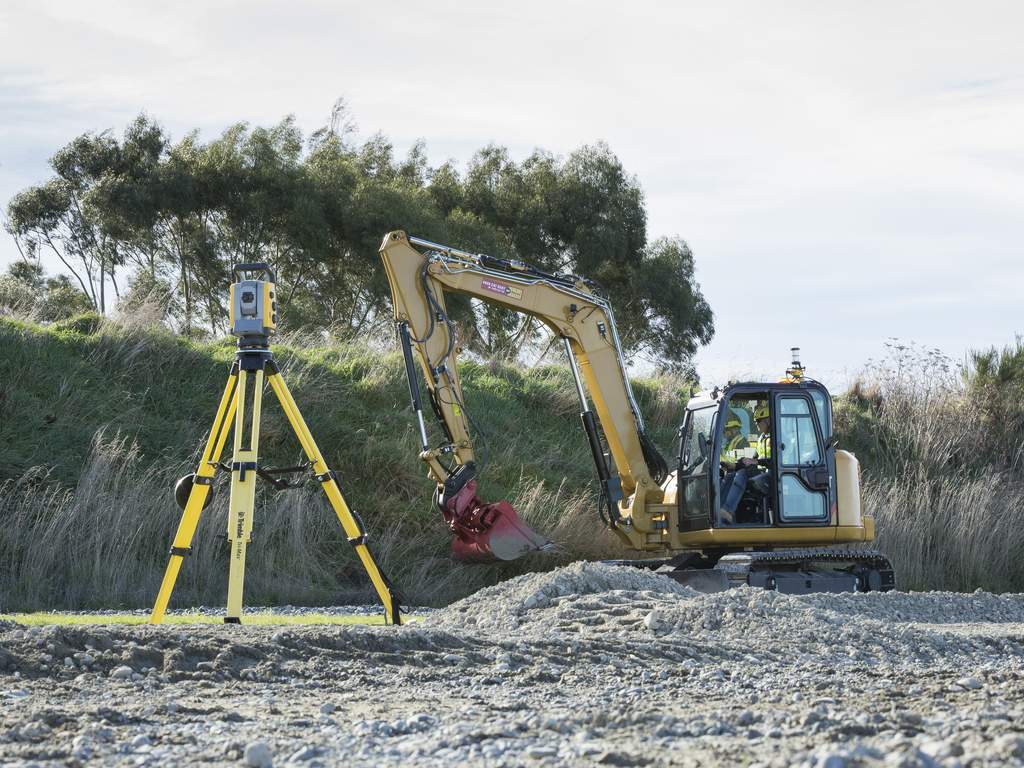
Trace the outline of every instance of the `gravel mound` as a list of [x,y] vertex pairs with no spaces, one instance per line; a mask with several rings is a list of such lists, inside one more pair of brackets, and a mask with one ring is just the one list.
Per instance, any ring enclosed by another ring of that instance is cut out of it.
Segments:
[[661,596],[695,597],[699,594],[665,576],[648,570],[597,563],[579,562],[557,570],[520,576],[484,589],[433,614],[425,622],[426,626],[457,630],[543,630],[549,618],[543,610],[576,601],[586,596],[597,596],[589,604],[597,610],[607,606],[613,613],[639,595],[645,600]]

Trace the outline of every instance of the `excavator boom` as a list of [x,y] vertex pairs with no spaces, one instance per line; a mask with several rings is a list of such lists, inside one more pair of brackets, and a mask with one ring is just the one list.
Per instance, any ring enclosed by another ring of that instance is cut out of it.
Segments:
[[[479,434],[465,405],[457,364],[459,345],[445,302],[445,293],[458,293],[500,305],[537,319],[563,340],[581,401],[581,417],[597,469],[606,521],[628,542],[636,546],[649,536],[661,537],[659,521],[648,519],[664,493],[659,485],[667,475],[666,464],[644,433],[643,421],[627,378],[611,305],[579,277],[545,273],[520,262],[467,252],[396,232],[386,234],[380,250],[392,292],[398,336],[403,349],[421,444],[420,454],[437,486],[437,505],[454,534],[453,555],[463,560],[508,559],[548,546],[548,541],[528,528],[508,502],[486,503],[477,496],[478,448],[472,435]],[[419,362],[432,407],[445,434],[442,445],[430,447],[413,359]],[[610,467],[597,429],[600,422],[614,467]],[[631,510],[643,510],[639,519]]]

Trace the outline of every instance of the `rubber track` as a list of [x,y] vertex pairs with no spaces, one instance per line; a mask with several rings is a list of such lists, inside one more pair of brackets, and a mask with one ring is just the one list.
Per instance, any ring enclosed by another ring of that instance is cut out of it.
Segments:
[[865,548],[819,547],[815,548],[792,548],[773,550],[733,553],[725,557],[727,563],[742,565],[745,559],[748,571],[759,570],[758,566],[765,565],[770,569],[772,565],[778,564],[807,565],[813,568],[820,564],[825,564],[823,570],[827,570],[830,563],[851,561],[866,565],[879,571],[883,576],[883,583],[886,575],[890,576],[888,590],[895,588],[895,574],[891,563],[885,555],[878,550]]
[[852,560],[874,564],[882,564],[891,569],[891,564],[887,557],[879,551],[874,549],[848,549],[833,547],[820,547],[816,548],[792,548],[772,550],[733,553],[733,555],[749,557],[752,562],[770,562],[793,561],[797,562],[809,560],[842,561]]

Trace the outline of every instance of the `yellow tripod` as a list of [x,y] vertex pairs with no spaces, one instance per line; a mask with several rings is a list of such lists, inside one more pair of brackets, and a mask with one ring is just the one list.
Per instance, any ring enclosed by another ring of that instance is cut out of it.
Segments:
[[[273,359],[268,342],[269,334],[247,331],[244,335],[235,330],[240,337],[239,348],[197,471],[190,479],[191,486],[170,552],[170,558],[149,622],[156,625],[162,621],[184,558],[189,554],[202,511],[208,504],[212,483],[234,418],[234,440],[227,538],[230,544],[230,558],[226,623],[240,623],[246,550],[251,537],[257,476],[267,473],[258,466],[258,447],[263,390],[269,382],[302,447],[317,481],[321,484],[349,542],[354,548],[384,607],[386,624],[401,624],[399,598],[375,561],[366,543],[366,534],[360,520],[349,508],[341,493],[335,473],[329,469]],[[261,297],[267,298],[265,329],[273,330],[276,323],[273,282],[247,281],[259,286],[259,296],[253,300],[254,312],[262,315]],[[232,315],[244,318],[233,323],[235,329],[244,323],[246,298],[255,294],[238,290],[239,302],[232,296]],[[266,264],[238,265],[234,271],[270,271]],[[246,409],[250,380],[252,380],[250,425],[246,433]]]

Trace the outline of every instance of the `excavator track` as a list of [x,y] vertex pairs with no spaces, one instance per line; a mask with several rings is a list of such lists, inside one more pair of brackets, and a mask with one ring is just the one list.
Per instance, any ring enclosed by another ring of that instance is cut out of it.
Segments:
[[821,548],[791,548],[777,550],[731,553],[719,559],[714,568],[725,574],[730,586],[748,585],[790,594],[804,594],[816,592],[848,592],[889,591],[896,588],[895,572],[889,560],[881,552],[871,549]]
[[790,594],[807,594],[817,592],[850,592],[889,591],[896,588],[895,572],[888,558],[878,550],[863,548],[819,547],[733,552],[714,558],[692,553],[671,559],[605,561],[611,564],[632,566],[654,570],[699,591],[714,592],[745,585]]

